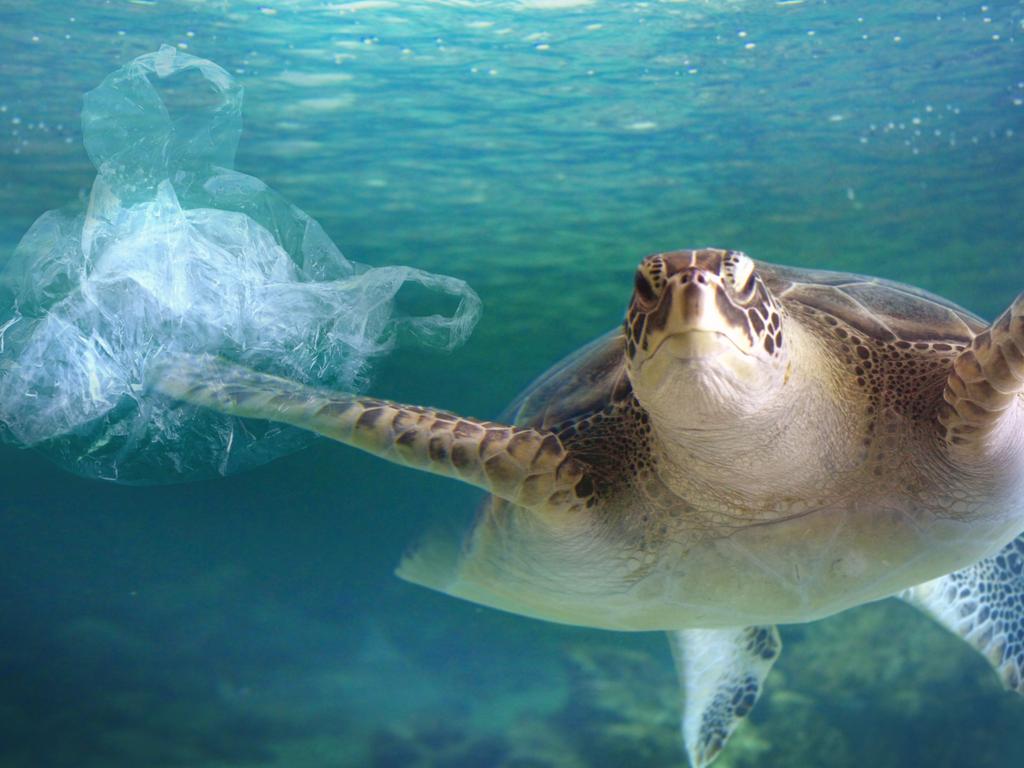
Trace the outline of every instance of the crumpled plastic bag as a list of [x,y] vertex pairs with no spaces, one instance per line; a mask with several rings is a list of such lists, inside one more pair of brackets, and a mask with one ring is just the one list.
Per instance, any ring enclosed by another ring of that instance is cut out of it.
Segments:
[[[480,313],[480,300],[463,281],[406,267],[367,268],[347,261],[316,222],[255,178],[231,170],[241,129],[241,88],[217,65],[166,46],[129,63],[84,97],[83,140],[98,171],[85,212],[48,211],[28,231],[0,275],[0,435],[9,441],[36,448],[77,474],[131,483],[171,482],[226,474],[253,467],[303,446],[310,436],[293,428],[236,419],[167,400],[146,387],[146,370],[164,355],[208,353],[311,384],[353,391],[366,386],[371,360],[390,351],[400,337],[448,350],[462,343],[471,332]],[[440,304],[457,305],[449,315],[398,316],[394,298],[407,282],[441,294]]]

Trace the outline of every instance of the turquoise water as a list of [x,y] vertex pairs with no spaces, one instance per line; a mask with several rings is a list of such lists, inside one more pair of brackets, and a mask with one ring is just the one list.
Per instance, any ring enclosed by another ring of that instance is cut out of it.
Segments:
[[[0,259],[6,260],[37,215],[87,195],[94,172],[80,141],[81,94],[133,57],[168,44],[220,63],[245,87],[245,126],[236,168],[258,176],[317,219],[349,258],[369,265],[408,264],[465,279],[483,298],[484,314],[470,342],[452,354],[402,349],[376,367],[372,393],[490,418],[548,364],[621,321],[637,260],[650,251],[706,245],[737,248],[768,261],[879,274],[935,291],[987,317],[998,315],[1024,284],[1024,4],[911,2],[470,2],[0,2]],[[256,471],[215,481],[157,488],[131,488],[75,478],[28,451],[0,448],[0,766],[683,766],[672,661],[661,635],[620,635],[543,624],[466,604],[397,581],[390,570],[428,524],[468,513],[478,496],[472,491],[322,442]],[[717,765],[1012,766],[1024,761],[1024,702],[1005,693],[978,654],[904,606],[886,602],[804,627],[783,627],[785,650],[762,700]]]

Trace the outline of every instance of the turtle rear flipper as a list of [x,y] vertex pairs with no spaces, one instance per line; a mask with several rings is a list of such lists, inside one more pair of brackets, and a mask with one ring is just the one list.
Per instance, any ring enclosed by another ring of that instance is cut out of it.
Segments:
[[759,697],[766,677],[781,651],[781,642],[777,628],[773,626],[752,626],[743,628],[708,630],[699,629],[670,632],[669,637],[681,685],[685,693],[682,726],[684,740],[692,768],[704,768],[716,758],[734,730],[749,713]]
[[479,487],[518,506],[534,509],[569,510],[585,506],[594,491],[583,464],[567,452],[557,435],[548,431],[476,420],[441,411],[319,389],[279,377],[260,373],[212,356],[180,355],[157,367],[149,377],[153,387],[167,396],[234,416],[269,420],[304,428],[400,464],[461,480]]
[[1017,404],[1024,393],[1024,294],[1021,294],[1007,310],[987,329],[976,336],[970,346],[956,358],[948,378],[943,396],[945,402],[939,413],[939,420],[946,431],[946,440],[954,448],[972,450],[983,449],[990,445],[989,437],[1001,422],[1003,416]]
[[961,636],[987,659],[1008,689],[1024,694],[1024,534],[994,555],[964,569],[906,590],[899,597],[926,612],[948,629]]

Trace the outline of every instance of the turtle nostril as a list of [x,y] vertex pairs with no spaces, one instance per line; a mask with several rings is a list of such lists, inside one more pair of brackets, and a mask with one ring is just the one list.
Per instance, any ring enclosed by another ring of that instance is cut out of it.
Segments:
[[680,279],[681,285],[686,285],[692,282],[701,285],[707,285],[708,281],[707,277],[702,270],[691,269],[682,273]]

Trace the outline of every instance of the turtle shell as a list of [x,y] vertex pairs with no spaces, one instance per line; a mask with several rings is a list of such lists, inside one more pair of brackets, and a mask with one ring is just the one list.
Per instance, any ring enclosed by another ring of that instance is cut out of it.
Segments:
[[793,268],[758,262],[756,268],[769,289],[785,306],[797,304],[828,314],[866,335],[881,342],[905,341],[909,342],[966,344],[988,326],[987,322],[944,298],[920,289],[893,281],[854,274]]
[[[855,274],[787,267],[756,261],[757,271],[775,296],[789,309],[801,306],[832,316],[870,338],[885,342],[967,344],[989,324],[970,312],[932,293],[893,281]],[[599,411],[630,396],[631,387],[624,369],[625,338],[621,329],[615,329],[571,354],[537,378],[506,410],[503,419],[522,426],[551,429]]]
[[624,369],[625,337],[620,327],[596,339],[569,355],[542,374],[508,407],[501,420],[519,425],[550,429],[601,410],[613,402],[619,401],[629,395],[631,388]]

